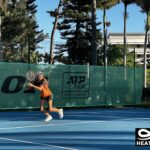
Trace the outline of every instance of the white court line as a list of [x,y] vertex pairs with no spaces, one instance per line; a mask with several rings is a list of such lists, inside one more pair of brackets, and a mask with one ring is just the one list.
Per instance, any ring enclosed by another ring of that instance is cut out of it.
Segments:
[[78,122],[72,123],[74,122],[70,123],[66,123],[52,124],[42,125],[44,124],[40,125],[26,126],[20,126],[14,127],[0,128],[0,130],[7,130],[11,129],[9,130],[14,129],[18,129],[31,128],[42,127],[55,126],[71,125],[76,125],[85,124],[94,123],[105,122],[109,122],[107,121],[87,121],[83,122]]
[[[20,129],[31,128],[46,127],[58,126],[73,125],[87,124],[98,123],[107,122],[122,121],[129,121],[133,120],[133,118],[129,119],[127,118],[123,118],[125,119],[111,120],[106,120],[92,121],[87,121],[77,122],[79,121],[75,122],[64,123],[52,124],[45,124],[47,125],[43,124],[45,125],[42,124],[29,126],[23,126],[9,127],[0,128],[0,130],[5,130]],[[142,119],[144,118],[134,118],[134,120],[135,122],[135,119],[140,120],[138,119]]]
[[20,140],[15,139],[7,138],[0,137],[1,140],[11,141],[16,142],[28,144],[32,144],[41,146],[52,147],[61,149],[70,150],[77,150],[77,149],[65,147],[53,145],[46,144],[33,142],[28,141]]

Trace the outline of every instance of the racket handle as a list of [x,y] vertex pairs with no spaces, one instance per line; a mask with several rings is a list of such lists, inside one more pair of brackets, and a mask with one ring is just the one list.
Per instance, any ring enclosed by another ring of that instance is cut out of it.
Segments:
[[25,88],[29,87],[28,84],[29,83],[26,83],[22,86]]
[[28,83],[25,83],[23,87],[28,89],[29,90],[33,90],[35,88],[28,86]]

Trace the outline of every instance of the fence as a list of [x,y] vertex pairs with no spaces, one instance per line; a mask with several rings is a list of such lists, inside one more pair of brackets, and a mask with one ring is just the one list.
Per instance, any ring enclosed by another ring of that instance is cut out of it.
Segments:
[[49,85],[54,95],[54,105],[61,107],[79,107],[83,106],[85,107],[89,106],[116,105],[133,105],[141,103],[141,99],[143,83],[143,68],[135,68],[113,67],[94,66],[82,65],[59,65],[37,64],[22,64],[18,63],[14,64],[10,63],[0,63],[0,109],[14,109],[21,108],[19,109],[34,108],[39,108],[39,91],[29,90],[23,87],[26,80],[25,74],[28,70],[39,71],[43,71],[46,77],[48,77]]

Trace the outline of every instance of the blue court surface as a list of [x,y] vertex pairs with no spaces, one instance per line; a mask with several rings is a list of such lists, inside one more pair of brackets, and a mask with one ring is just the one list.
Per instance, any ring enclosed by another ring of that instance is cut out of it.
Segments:
[[0,150],[149,150],[150,146],[135,146],[135,128],[150,128],[150,109],[136,108],[97,108],[95,109],[82,109],[64,110],[64,118],[62,119],[58,118],[57,114],[52,113],[53,117],[53,120],[47,123],[44,122],[44,117],[42,113],[38,111],[12,112],[0,112]]

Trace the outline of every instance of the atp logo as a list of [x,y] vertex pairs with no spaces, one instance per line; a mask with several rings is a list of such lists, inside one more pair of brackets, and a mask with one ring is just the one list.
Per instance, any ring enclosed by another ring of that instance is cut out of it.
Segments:
[[138,146],[150,146],[150,128],[136,128],[136,136],[135,145]]
[[64,72],[63,77],[63,81],[62,86],[63,84],[62,91],[62,97],[65,98],[87,98],[89,94],[89,88],[90,86],[89,77],[88,77],[86,72]]
[[75,87],[73,88],[80,89],[84,88],[85,76],[70,76],[68,82],[67,80],[67,84],[73,85]]

